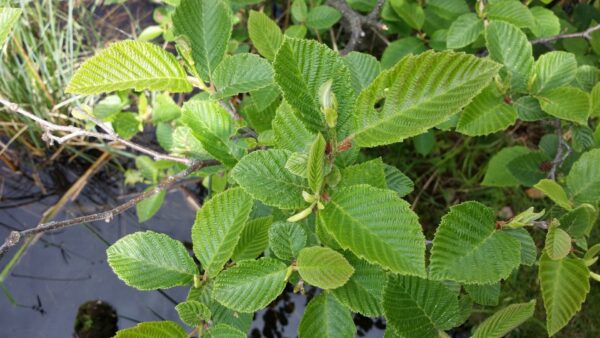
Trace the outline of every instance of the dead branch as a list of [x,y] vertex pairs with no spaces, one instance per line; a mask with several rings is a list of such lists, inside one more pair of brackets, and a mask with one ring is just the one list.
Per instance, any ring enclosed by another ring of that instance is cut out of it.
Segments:
[[591,41],[591,35],[594,31],[600,30],[600,24],[593,26],[582,32],[570,33],[560,34],[552,36],[535,39],[530,41],[533,44],[547,44],[551,42],[563,39],[579,38],[583,38]]
[[378,20],[379,14],[384,3],[384,0],[378,0],[372,12],[367,15],[359,14],[350,7],[345,0],[328,0],[327,4],[337,9],[341,12],[343,17],[347,22],[350,29],[350,38],[341,52],[342,55],[346,55],[355,49],[357,45],[364,36],[365,34],[362,29],[364,25],[377,29],[382,29],[385,27]]
[[[102,140],[120,143],[132,149],[150,156],[157,160],[168,160],[189,165],[193,162],[191,160],[181,157],[163,154],[133,142],[123,139],[118,135],[108,126],[95,118],[90,117],[104,132],[102,133],[90,130],[87,130],[73,126],[62,126],[45,120],[22,108],[17,104],[10,101],[0,95],[0,103],[12,111],[35,121],[41,127],[44,132],[43,139],[51,144],[55,142],[61,144],[74,138],[81,137],[96,138]],[[54,134],[55,132],[66,133],[66,135],[58,136]]]
[[63,229],[74,225],[103,220],[109,222],[117,215],[122,213],[136,205],[140,202],[162,191],[167,190],[179,181],[185,178],[194,172],[211,165],[217,165],[219,162],[215,160],[208,160],[206,161],[195,161],[184,170],[174,175],[166,177],[153,189],[140,193],[126,202],[112,209],[102,212],[78,217],[61,221],[54,221],[40,224],[37,227],[20,231],[12,231],[6,239],[4,243],[0,248],[0,258],[2,258],[7,251],[19,243],[24,238],[50,231]]
[[555,122],[556,132],[558,140],[557,149],[555,156],[551,163],[552,165],[548,174],[548,178],[554,180],[556,179],[556,175],[557,171],[572,152],[571,148],[568,144],[563,138],[562,128],[560,119],[556,119]]

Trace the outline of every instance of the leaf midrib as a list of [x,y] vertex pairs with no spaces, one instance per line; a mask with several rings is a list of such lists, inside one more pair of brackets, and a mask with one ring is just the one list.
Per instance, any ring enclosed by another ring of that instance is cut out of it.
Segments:
[[114,252],[110,255],[118,258],[132,260],[136,262],[140,263],[140,265],[149,265],[159,270],[163,270],[188,275],[193,277],[194,273],[186,270],[181,270],[170,268],[171,267],[179,267],[176,265],[165,265],[165,266],[158,264],[152,264],[148,263],[150,262],[156,263],[152,260],[145,260],[139,257],[135,256],[130,256],[123,253],[114,253]]
[[104,82],[98,84],[90,85],[81,85],[69,86],[68,91],[75,89],[75,90],[80,89],[86,89],[99,88],[104,87],[110,85],[127,85],[139,83],[143,83],[148,81],[165,80],[172,81],[170,80],[175,80],[179,82],[181,81],[187,84],[189,84],[186,77],[176,77],[160,76],[155,77],[151,77],[141,78],[137,77],[134,79],[124,81],[120,81]]
[[[359,135],[371,130],[373,130],[384,124],[390,124],[389,121],[400,117],[405,113],[414,110],[418,110],[422,106],[429,103],[433,100],[445,95],[449,92],[458,88],[469,82],[477,81],[482,78],[492,70],[487,70],[489,71],[479,73],[477,76],[472,79],[466,79],[451,87],[442,93],[435,95],[428,96],[425,100],[420,101],[412,106],[399,110],[392,114],[385,116],[381,119],[377,120],[377,122],[354,132],[348,137],[354,138]],[[388,75],[392,75],[391,71]],[[490,67],[491,69],[495,67]],[[385,96],[389,95],[389,93]]]
[[[459,264],[462,260],[466,258],[474,255],[475,251],[478,251],[488,240],[492,239],[497,232],[497,231],[492,229],[491,233],[487,236],[470,250],[469,250],[463,255],[459,255],[454,265]],[[452,267],[444,265],[441,265],[444,268],[440,271],[444,271],[446,272],[453,269],[452,268]],[[439,263],[435,265],[440,266]]]
[[[336,210],[337,209],[345,215],[352,220],[352,222],[359,225],[363,229],[372,237],[376,238],[378,242],[383,243],[389,250],[393,252],[393,256],[406,264],[406,266],[414,268],[410,262],[401,255],[401,253],[393,249],[393,246],[389,243],[383,240],[380,236],[375,233],[368,227],[363,225],[358,219],[354,217],[350,214],[343,208],[333,200],[331,200],[330,203],[336,206]],[[376,264],[380,264],[380,262],[374,261],[370,258],[366,257],[365,255],[356,253],[358,255],[362,257],[369,262]],[[350,245],[346,245],[346,249],[350,249]],[[412,275],[419,275],[415,274],[406,272],[407,274]]]

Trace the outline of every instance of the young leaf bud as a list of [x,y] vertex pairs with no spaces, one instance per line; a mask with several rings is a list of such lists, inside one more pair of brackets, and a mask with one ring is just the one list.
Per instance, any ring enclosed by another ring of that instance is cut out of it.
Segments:
[[322,112],[325,116],[326,122],[329,128],[335,128],[337,121],[338,114],[337,111],[337,100],[332,89],[333,80],[329,80],[322,84],[319,90],[319,98]]
[[288,218],[287,221],[288,222],[292,223],[300,221],[304,219],[309,216],[312,212],[314,205],[313,203],[312,205],[298,213]]
[[505,225],[505,227],[512,228],[520,228],[526,226],[531,226],[535,220],[536,221],[544,215],[545,209],[537,213],[535,212],[533,207],[528,209],[515,216],[509,223]]
[[308,203],[312,203],[316,201],[318,196],[313,195],[311,194],[306,191],[302,191],[302,196],[304,200]]

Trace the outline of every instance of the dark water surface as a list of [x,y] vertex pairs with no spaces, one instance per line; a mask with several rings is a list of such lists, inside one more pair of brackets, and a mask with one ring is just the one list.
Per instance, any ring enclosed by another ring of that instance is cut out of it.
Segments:
[[[134,209],[113,219],[110,223],[97,222],[47,234],[31,247],[4,282],[6,288],[19,305],[13,305],[5,295],[0,292],[0,337],[54,338],[71,337],[78,306],[86,301],[100,299],[114,306],[119,316],[119,328],[133,326],[139,321],[173,320],[179,322],[174,306],[185,299],[188,288],[181,287],[162,291],[139,291],[127,286],[115,276],[107,264],[105,251],[108,246],[126,234],[147,229],[165,233],[178,240],[189,241],[191,227],[196,214],[185,201],[181,191],[168,193],[165,204],[153,219],[143,224],[137,222]],[[257,314],[248,337],[296,337],[297,327],[306,303],[306,297],[286,292],[274,306]],[[4,240],[11,228],[23,229],[35,226],[46,209],[57,201],[58,197],[49,197],[35,203],[17,207],[0,207],[0,240]],[[62,219],[87,213],[100,211],[93,194],[102,193],[85,191],[78,199],[83,207],[74,207],[74,202],[66,208],[67,212],[55,219]],[[382,323],[356,317],[358,336],[377,338],[383,336]],[[4,267],[17,250],[13,248],[0,262],[0,268]],[[11,179],[3,169],[4,196]],[[21,187],[16,186],[10,193],[19,195]],[[113,205],[124,202],[116,198]]]

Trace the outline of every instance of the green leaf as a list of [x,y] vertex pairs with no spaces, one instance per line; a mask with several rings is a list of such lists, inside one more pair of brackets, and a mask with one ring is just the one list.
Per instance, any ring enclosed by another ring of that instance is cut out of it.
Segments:
[[456,130],[463,134],[471,136],[479,136],[488,134],[503,130],[514,123],[517,118],[517,114],[513,106],[506,103],[503,96],[498,91],[494,83],[473,99],[473,100],[464,110],[460,115]]
[[[273,107],[276,102],[275,109],[279,107],[280,101],[280,91],[278,87],[274,82],[268,86],[254,91],[249,94],[251,94],[250,98],[252,103],[260,113],[269,108]],[[267,120],[263,118],[259,119],[262,121],[265,120],[264,127],[261,126],[261,131],[271,129],[271,122],[274,116],[274,114]]]
[[538,60],[534,63],[533,69],[529,81],[530,91],[534,93],[541,93],[548,90],[569,85],[575,79],[577,68],[577,62],[573,54],[561,51],[553,51],[541,55]]
[[324,210],[320,211],[318,215],[319,221],[324,227],[344,249],[349,249],[355,254],[371,263],[378,264],[395,272],[410,275],[425,276],[424,260],[425,240],[417,217],[406,201],[401,200],[395,192],[371,187],[366,185],[356,185],[340,189],[333,193]]
[[386,182],[385,171],[385,167],[380,157],[375,159],[362,163],[346,167],[341,171],[342,179],[338,187],[347,187],[362,184],[366,184],[376,188],[384,189],[388,187]]
[[108,263],[120,279],[130,286],[142,290],[153,290],[172,287],[191,283],[194,275],[198,273],[196,265],[181,242],[174,240],[169,236],[149,231],[127,235],[116,242],[107,249]]
[[343,59],[351,73],[353,85],[357,94],[365,88],[374,80],[381,71],[381,67],[379,62],[373,55],[353,51],[343,57]]
[[342,15],[338,10],[332,7],[323,5],[312,8],[309,12],[306,18],[306,25],[310,28],[318,30],[325,30],[331,28],[335,24],[341,19]]
[[211,159],[213,158],[204,148],[201,142],[193,136],[193,134],[190,128],[183,126],[179,126],[173,131],[171,152],[176,155],[180,155],[196,159]]
[[533,187],[541,191],[548,197],[557,204],[563,208],[567,210],[572,210],[573,208],[572,202],[569,199],[564,189],[556,181],[548,179],[542,179]]
[[527,28],[536,26],[533,16],[527,7],[518,1],[496,1],[498,2],[491,3],[487,9],[487,16],[492,22],[495,20],[499,20],[508,22],[520,28]]
[[465,13],[469,12],[470,9],[465,0],[428,0],[427,3],[427,10],[432,10],[426,14],[431,15],[432,12],[434,13],[441,18],[446,20],[451,21],[457,18],[461,15]]
[[519,228],[517,229],[504,229],[502,230],[511,236],[519,241],[521,245],[521,264],[531,266],[536,262],[537,258],[537,249],[536,245],[531,236],[527,230],[523,228]]
[[245,313],[251,313],[256,311],[265,307],[282,293],[286,284],[285,280],[287,269],[286,265],[272,258],[262,258],[258,260],[247,260],[239,262],[237,265],[222,272],[216,279],[213,292],[213,296],[218,302],[231,309]]
[[313,298],[306,307],[298,328],[299,338],[311,338],[315,337],[324,338],[351,338],[355,336],[356,330],[350,311],[336,300],[330,293],[321,293]]
[[181,121],[191,130],[194,137],[201,142],[204,149],[213,156],[225,165],[230,167],[235,165],[237,160],[232,154],[232,146],[230,137],[235,131],[232,119],[228,112],[215,101],[203,100],[192,100],[185,103],[182,110],[182,117]]
[[122,138],[128,140],[134,136],[140,131],[141,125],[140,121],[136,113],[126,112],[128,113],[120,113],[115,116],[112,125],[116,133]]
[[252,152],[241,159],[232,171],[232,176],[235,180],[246,192],[267,205],[277,207],[283,209],[295,209],[305,207],[306,203],[302,197],[302,191],[307,191],[308,189],[305,179],[295,175],[285,169],[285,165],[291,155],[290,151],[272,149]]
[[465,47],[476,41],[483,31],[484,27],[483,22],[475,13],[465,13],[456,19],[451,25],[448,30],[446,43],[448,49],[457,49]]
[[226,324],[218,324],[210,327],[203,335],[203,337],[212,338],[246,338],[247,336],[246,334],[238,329]]
[[573,87],[560,87],[546,90],[538,97],[542,110],[547,113],[561,119],[576,122],[582,125],[587,125],[588,117],[590,113],[590,98],[588,94],[580,89]]
[[[270,85],[256,91],[252,92],[250,98],[246,97],[239,109],[240,114],[247,123],[247,127],[253,129],[258,135],[258,140],[261,145],[274,145],[274,135],[272,131],[272,122],[276,114],[277,109],[281,102],[279,95],[278,88],[274,85]],[[254,140],[248,139],[238,141],[241,144],[248,145],[248,141],[254,142]],[[261,94],[270,90],[275,96],[269,96],[272,94]],[[263,105],[269,103],[268,107]],[[277,88],[274,92],[273,88]]]
[[560,34],[560,27],[561,29],[559,18],[549,9],[539,6],[530,7],[530,11],[534,18],[535,25],[530,28],[536,37],[544,37],[556,35]]
[[126,105],[121,99],[118,95],[108,95],[98,102],[93,108],[93,115],[101,120],[107,121],[112,119],[116,115],[121,112]]
[[424,41],[412,36],[408,36],[410,37],[401,38],[397,40],[390,43],[385,49],[381,58],[381,65],[383,69],[388,69],[393,67],[404,57],[408,55],[418,55],[427,50],[427,48],[423,42]]
[[166,122],[179,118],[181,114],[181,109],[168,94],[164,93],[163,94],[156,96],[152,111],[152,123]]
[[492,21],[488,26],[485,33],[488,50],[492,59],[504,65],[501,74],[504,78],[508,79],[514,93],[524,91],[527,87],[527,82],[533,67],[534,61],[532,51],[532,47],[528,40],[526,35],[517,27],[509,23],[501,21]]
[[414,189],[414,184],[412,180],[398,169],[396,167],[384,164],[384,170],[386,182],[389,189],[398,192],[399,197],[403,197],[411,193]]
[[600,82],[594,86],[590,94],[591,106],[591,114],[594,118],[600,116]]
[[349,252],[343,254],[354,269],[354,272],[348,281],[342,286],[333,290],[333,295],[343,304],[350,308],[353,312],[357,312],[368,317],[378,317],[383,315],[382,301],[383,299],[383,287],[386,281],[386,273],[378,266],[370,263],[357,257]]
[[413,141],[416,153],[422,156],[426,156],[430,154],[433,150],[436,142],[434,133],[430,130],[425,133],[418,135],[413,138]]
[[173,55],[165,51],[158,46],[151,43],[128,40],[114,43],[83,63],[75,73],[66,90],[68,93],[89,95],[115,91],[133,89],[137,91],[149,90],[177,92],[188,92],[192,90],[192,85],[188,82],[186,72]]
[[283,101],[277,111],[274,119],[272,123],[273,130],[275,137],[275,143],[280,148],[289,150],[295,152],[306,152],[317,135],[308,130],[294,112],[287,102]]
[[266,15],[262,12],[251,10],[250,13],[248,23],[248,32],[252,43],[259,53],[267,59],[273,61],[278,50],[283,40],[283,35],[278,25]]
[[308,14],[308,8],[305,0],[293,0],[293,2],[291,8],[291,12],[293,19],[297,21],[298,22],[305,22]]
[[[139,223],[143,223],[152,218],[158,211],[162,205],[165,199],[166,191],[163,190],[155,194],[150,197],[139,202],[136,206],[136,211]],[[154,187],[151,187],[146,190],[156,189]]]
[[194,327],[201,325],[202,322],[210,320],[212,315],[210,309],[204,304],[194,300],[189,300],[178,304],[175,308],[180,318],[183,322],[189,326]]
[[300,275],[308,284],[324,289],[335,289],[344,285],[354,272],[354,268],[348,262],[343,255],[327,247],[314,246],[302,249],[298,254],[297,263],[297,268]]
[[475,303],[482,305],[490,306],[494,306],[498,305],[500,293],[500,282],[491,284],[475,285],[464,285],[464,289]]
[[589,271],[582,259],[566,257],[560,260],[552,260],[547,254],[543,254],[540,259],[539,268],[539,276],[542,295],[546,312],[548,334],[552,336],[566,325],[571,318],[581,309],[581,305],[584,301],[590,289],[589,280]]
[[516,178],[520,183],[526,186],[533,186],[542,179],[546,178],[546,173],[539,168],[544,163],[551,160],[544,152],[536,151],[538,152],[529,152],[512,159],[508,163],[507,167],[512,176]]
[[213,80],[216,90],[214,97],[219,99],[253,91],[269,86],[273,81],[273,71],[270,63],[266,60],[254,54],[244,53],[231,56],[226,56],[218,66],[214,69]]
[[[498,71],[499,65],[491,61],[469,55],[449,52],[438,53],[427,52],[416,56],[408,56],[403,59],[393,68],[383,72],[358,97],[354,113],[354,138],[359,146],[371,147],[398,142],[408,137],[418,135],[443,122],[470,102],[480,91],[484,89]],[[383,97],[384,101],[380,109],[376,109]]]
[[453,328],[459,314],[459,305],[457,296],[441,282],[406,276],[389,275],[388,281],[385,287],[383,301],[383,306],[388,325],[401,337],[422,338],[438,337],[438,330],[445,330]]
[[313,193],[320,193],[323,183],[324,178],[325,164],[325,154],[326,142],[322,135],[318,134],[310,149],[307,161],[307,173],[308,183]]
[[520,243],[511,236],[501,231],[496,230],[494,212],[489,208],[478,202],[468,201],[451,207],[449,213],[442,217],[441,223],[437,229],[431,250],[430,277],[439,280],[451,280],[464,283],[475,284],[485,284],[494,283],[509,276],[513,269],[520,265]]
[[283,43],[278,52],[274,62],[275,80],[282,90],[283,96],[292,108],[293,112],[305,125],[310,131],[322,131],[325,127],[324,115],[321,111],[318,96],[319,88],[327,81],[333,79],[332,90],[338,101],[338,131],[344,124],[350,115],[354,100],[355,94],[352,84],[350,72],[339,55],[328,47],[313,40],[305,40],[289,38],[285,38]]
[[493,315],[488,318],[478,326],[473,335],[472,338],[501,338],[533,316],[536,301],[532,300],[531,302],[525,303],[512,304],[498,311]]
[[407,24],[411,27],[417,30],[421,29],[425,21],[425,14],[422,7],[416,1],[408,0],[391,0],[390,2],[393,9],[398,16]]
[[217,275],[222,269],[224,265],[232,256],[251,211],[252,205],[252,200],[249,195],[239,188],[233,188],[216,195],[212,198],[198,211],[195,223],[192,228],[192,240],[195,255],[201,263],[203,268],[211,278]]
[[600,199],[600,166],[597,164],[600,163],[600,149],[595,149],[583,154],[572,167],[566,179],[568,191],[576,203],[587,203],[596,204]]
[[301,249],[306,245],[307,239],[307,235],[302,226],[298,223],[280,222],[274,222],[268,232],[269,241],[271,249],[276,256],[281,259],[286,261],[290,261],[295,257],[297,257]]
[[174,322],[170,321],[156,321],[154,322],[146,322],[140,323],[133,327],[119,330],[114,338],[156,338],[160,337],[181,338],[187,338],[187,333],[181,326]]
[[600,82],[600,70],[596,67],[588,65],[583,65],[578,67],[576,75],[576,80],[575,85],[579,88],[586,92],[590,92],[596,84]]
[[598,215],[596,208],[589,204],[581,204],[570,212],[564,215],[559,219],[561,228],[565,229],[573,238],[579,238],[583,236],[589,236],[590,233],[597,219]]
[[246,259],[254,259],[264,252],[268,246],[269,240],[268,235],[269,229],[272,223],[272,217],[270,216],[249,220],[245,225],[238,242],[232,255],[232,259],[237,262]]
[[155,136],[157,141],[161,147],[167,152],[171,152],[173,145],[173,139],[174,129],[170,124],[165,122],[161,122],[156,125]]
[[285,168],[292,173],[298,176],[306,178],[308,177],[308,154],[302,153],[292,153],[288,159],[286,163]]
[[203,81],[209,81],[212,77],[212,73],[225,56],[232,29],[232,22],[230,10],[222,0],[181,0],[180,4],[176,9],[172,17],[175,34],[180,35],[185,35],[189,41],[194,65]]
[[2,7],[0,10],[0,48],[3,46],[11,31],[13,26],[16,24],[22,13],[22,9],[16,8]]
[[551,259],[555,260],[559,260],[565,257],[570,253],[571,249],[571,238],[565,230],[560,229],[556,223],[552,223],[549,227],[548,231],[546,235],[545,246],[545,254]]
[[158,181],[159,169],[155,162],[149,157],[144,155],[142,155],[135,158],[136,167],[144,178],[153,182]]
[[306,26],[302,25],[290,25],[285,31],[284,35],[287,37],[301,39],[305,38],[307,34],[307,30]]
[[538,100],[530,96],[523,96],[513,102],[513,106],[514,106],[517,112],[519,119],[526,121],[537,121],[545,119],[551,117],[551,116],[542,111]]
[[193,300],[198,301],[208,306],[212,314],[211,319],[213,327],[226,324],[226,326],[231,326],[241,331],[246,332],[250,329],[252,322],[253,315],[249,313],[242,313],[234,311],[222,305],[213,298],[212,296],[214,280],[209,279],[207,282],[203,283],[200,288],[190,288],[188,295],[187,300]]
[[353,9],[357,11],[362,12],[368,13],[372,11],[374,8],[376,4],[376,0],[347,0],[348,4]]
[[158,37],[163,34],[163,29],[161,26],[155,25],[151,25],[153,26],[148,26],[139,34],[137,39],[140,41],[150,41]]

